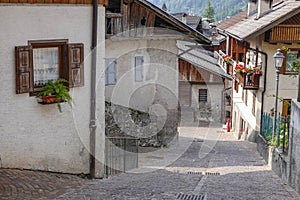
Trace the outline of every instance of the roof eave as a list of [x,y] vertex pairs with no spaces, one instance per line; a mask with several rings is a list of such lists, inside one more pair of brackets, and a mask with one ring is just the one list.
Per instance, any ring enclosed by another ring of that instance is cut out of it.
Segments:
[[255,32],[254,33],[247,36],[243,38],[243,40],[248,41],[264,33],[270,29],[280,24],[286,20],[290,18],[299,13],[300,13],[300,9],[298,8],[297,8],[292,11],[288,13],[284,16],[280,18],[266,26]]
[[138,3],[141,3],[149,8],[153,10],[158,14],[164,18],[164,19],[186,31],[189,33],[191,33],[191,35],[200,41],[205,42],[209,44],[211,44],[211,40],[207,37],[196,30],[190,27],[175,17],[169,14],[158,7],[154,5],[147,1],[143,0],[137,0]]

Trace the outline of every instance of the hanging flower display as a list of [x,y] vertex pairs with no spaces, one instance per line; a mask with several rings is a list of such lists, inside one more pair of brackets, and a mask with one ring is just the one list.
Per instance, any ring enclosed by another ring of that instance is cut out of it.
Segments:
[[242,64],[236,64],[235,70],[233,70],[237,73],[244,73],[248,75],[256,74],[261,75],[262,75],[263,72],[262,71],[259,67],[255,66],[254,67],[250,66],[246,66],[246,67]]
[[231,58],[230,56],[226,55],[224,57],[223,55],[223,59],[226,63],[230,62]]

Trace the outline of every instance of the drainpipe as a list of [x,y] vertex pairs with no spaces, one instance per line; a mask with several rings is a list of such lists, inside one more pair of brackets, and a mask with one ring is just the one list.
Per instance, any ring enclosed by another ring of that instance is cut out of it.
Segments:
[[97,27],[98,21],[98,0],[93,0],[93,9],[92,30],[92,43],[91,48],[92,52],[91,73],[91,86],[90,107],[90,122],[89,126],[90,130],[90,172],[91,178],[95,178],[95,149],[96,129],[97,128],[96,121],[96,75],[97,55],[97,33],[98,25]]

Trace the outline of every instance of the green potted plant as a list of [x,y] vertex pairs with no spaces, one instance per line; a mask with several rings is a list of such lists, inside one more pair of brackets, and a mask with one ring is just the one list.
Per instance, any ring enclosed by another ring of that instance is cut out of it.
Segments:
[[68,82],[68,81],[64,79],[59,79],[55,81],[48,81],[46,85],[43,86],[39,92],[38,91],[37,97],[40,98],[40,103],[44,104],[57,103],[58,108],[61,113],[62,111],[60,103],[63,102],[67,102],[71,107],[72,98],[69,93],[68,87],[63,84]]

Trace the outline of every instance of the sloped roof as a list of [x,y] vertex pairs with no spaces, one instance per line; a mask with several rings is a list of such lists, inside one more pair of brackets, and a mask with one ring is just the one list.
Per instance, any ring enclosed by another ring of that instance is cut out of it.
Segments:
[[242,11],[244,12],[241,12],[233,16],[226,19],[217,25],[217,28],[223,30],[224,30],[236,24],[241,21],[241,19],[245,18],[247,15],[247,11]]
[[[253,38],[261,34],[279,24],[299,13],[300,13],[300,1],[288,0],[290,1],[285,1],[272,8],[272,10],[261,17],[257,19],[257,15],[255,13],[247,18],[245,15],[243,18],[244,12],[240,13],[236,16],[231,19],[226,20],[217,26],[218,30],[223,30],[231,36],[239,40],[248,40]],[[238,21],[239,15],[240,19]]]
[[211,43],[211,40],[206,36],[201,33],[188,25],[184,23],[180,20],[168,13],[162,9],[151,3],[146,0],[134,0],[137,2],[142,4],[148,8],[152,10],[159,16],[170,23],[187,32],[189,36],[194,38],[198,40],[198,41],[202,41],[207,43]]
[[179,58],[188,62],[192,64],[196,67],[198,67],[219,76],[224,77],[222,78],[232,79],[232,77],[226,73],[221,69],[219,65],[217,65],[217,59],[212,56],[210,52],[204,49],[201,49],[201,47],[191,49],[191,46],[195,46],[197,44],[185,41],[177,41],[177,46],[179,50]]
[[[193,16],[187,15],[186,18],[186,24],[195,29],[196,29],[201,21],[201,17],[199,16]],[[184,14],[187,14],[185,13],[175,13],[171,15],[175,16],[178,19],[182,21],[182,18]]]

